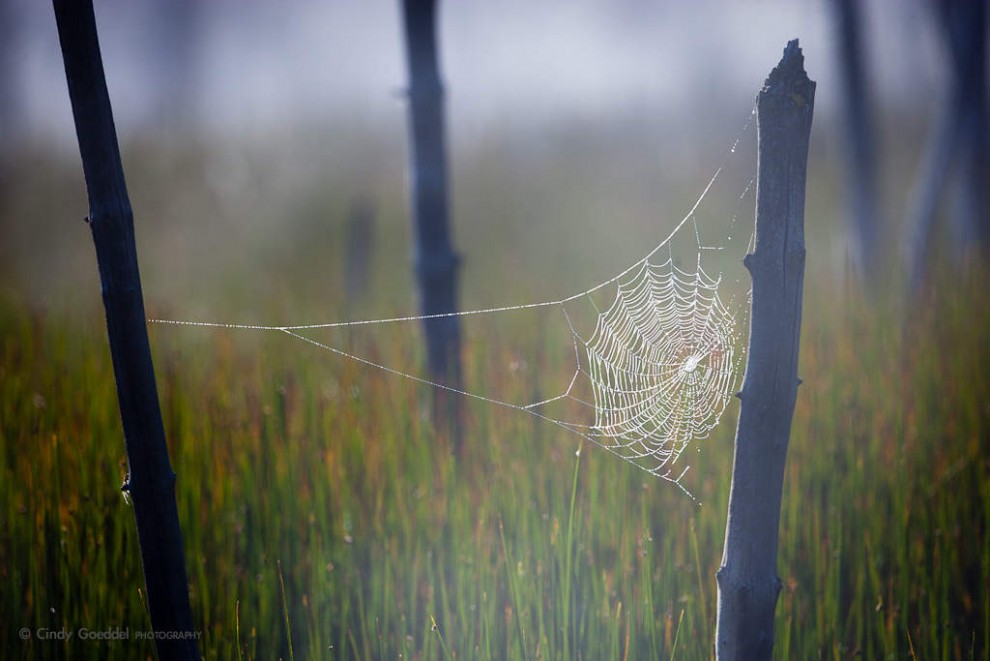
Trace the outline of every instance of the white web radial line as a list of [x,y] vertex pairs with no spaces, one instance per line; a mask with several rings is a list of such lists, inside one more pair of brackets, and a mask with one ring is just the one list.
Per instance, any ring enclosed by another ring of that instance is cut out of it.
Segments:
[[[631,459],[613,445],[601,442],[596,436],[583,432],[580,426],[545,415],[531,408],[453,387],[399,370],[342,350],[330,345],[305,336],[293,330],[284,328],[278,330],[298,340],[334,354],[376,369],[423,384],[490,404],[524,412],[544,421],[555,425],[625,460]],[[680,482],[687,469],[674,478],[669,471],[660,472],[666,461],[652,469],[641,465],[639,467],[656,476],[674,483],[686,494],[693,499],[694,497]],[[574,380],[570,383],[573,387]]]
[[296,331],[341,328],[381,324],[402,323],[454,317],[474,316],[548,307],[571,302],[594,293],[626,276],[641,264],[646,262],[664,247],[668,245],[673,238],[689,220],[706,196],[724,168],[724,162],[716,170],[692,208],[675,227],[666,238],[654,247],[648,254],[620,273],[586,290],[561,299],[527,304],[503,306],[436,314],[399,316],[387,318],[331,322],[299,325],[277,325],[247,324],[186,320],[162,319],[149,319],[148,323],[236,330],[280,331]]
[[[555,300],[446,313],[297,325],[272,325],[153,319],[149,323],[237,330],[278,331],[307,344],[390,374],[486,403],[520,411],[556,425],[678,486],[687,468],[675,475],[672,468],[691,441],[706,438],[722,416],[734,390],[739,362],[734,344],[737,317],[725,306],[717,293],[723,276],[711,277],[702,266],[702,254],[725,248],[704,244],[696,214],[740,142],[736,140],[692,207],[660,243],[615,276],[581,292]],[[559,308],[571,333],[575,368],[565,390],[558,394],[525,405],[461,389],[367,359],[308,336],[305,332],[549,308]],[[696,256],[693,272],[677,265],[674,260],[673,240],[682,231],[694,239]],[[580,300],[594,311],[594,329],[587,339],[578,331],[567,308]],[[584,420],[564,420],[575,413],[550,415],[551,407],[558,402],[571,402],[589,411]],[[616,292],[608,306],[599,302],[609,286]],[[740,204],[754,184],[752,178],[738,198]]]

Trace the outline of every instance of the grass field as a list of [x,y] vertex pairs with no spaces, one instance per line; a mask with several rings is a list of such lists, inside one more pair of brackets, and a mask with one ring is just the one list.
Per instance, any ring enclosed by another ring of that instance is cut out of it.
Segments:
[[[715,629],[715,570],[720,565],[736,408],[693,460],[690,486],[697,499],[529,415],[468,402],[466,454],[456,462],[425,416],[428,389],[308,348],[283,336],[150,328],[184,534],[192,599],[206,659],[466,658],[576,659],[709,658]],[[990,309],[984,272],[973,266],[965,278],[944,277],[931,297],[914,301],[908,325],[886,295],[871,304],[833,272],[812,266],[807,284],[799,393],[784,488],[779,569],[784,584],[777,610],[777,658],[990,659],[990,345]],[[0,649],[5,657],[130,659],[152,657],[151,643],[132,639],[148,627],[133,514],[120,494],[126,460],[99,303],[37,305],[13,279],[0,298],[0,578]],[[334,276],[309,266],[275,284],[237,281],[240,274],[305,256],[321,249],[301,231],[294,244],[227,261],[209,289],[231,309],[265,298],[279,315],[309,308]],[[465,352],[469,381],[487,383],[512,356],[499,340],[469,336]],[[130,629],[128,642],[40,640],[38,630],[80,630]],[[143,243],[150,305],[158,310],[169,263]],[[382,286],[378,261],[372,270],[370,309],[391,311],[393,300],[408,300],[408,284]],[[401,343],[369,343],[363,348],[404,365],[418,361],[416,337]],[[498,179],[498,166],[484,158],[463,176],[462,207],[470,200],[471,181]],[[401,186],[381,196],[385,229],[403,224]],[[25,198],[41,200],[41,215],[55,216],[71,203],[29,187]],[[137,208],[157,208],[140,172],[134,186]],[[568,365],[536,364],[541,379],[569,378]],[[80,270],[92,278],[79,288],[95,299],[95,268],[82,256]],[[183,301],[193,279],[184,273],[167,290]],[[494,212],[508,215],[527,200],[525,188]],[[295,213],[304,215],[322,200],[315,192]],[[527,285],[513,280],[508,290],[528,299]],[[487,291],[481,279],[467,286],[469,294]]]

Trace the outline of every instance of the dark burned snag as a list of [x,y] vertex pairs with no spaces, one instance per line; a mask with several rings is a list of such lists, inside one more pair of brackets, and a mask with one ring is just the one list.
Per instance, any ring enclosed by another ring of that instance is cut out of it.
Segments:
[[[411,201],[415,242],[415,266],[419,289],[421,315],[425,316],[424,327],[426,338],[428,367],[432,378],[447,386],[461,389],[461,335],[459,318],[455,316],[436,316],[456,312],[458,288],[458,257],[452,246],[449,213],[448,173],[445,148],[443,90],[438,63],[436,0],[402,0],[406,57],[408,70],[409,130],[411,146],[410,163]],[[460,435],[460,399],[449,391],[434,389],[434,419],[438,426],[447,426],[453,430],[456,445]]]
[[864,60],[863,23],[864,10],[859,0],[831,0],[835,16],[842,103],[844,115],[845,149],[845,195],[848,201],[847,228],[853,265],[858,275],[871,287],[875,286],[882,262],[880,231],[882,224],[878,195],[876,146],[870,103],[872,87]]
[[815,89],[803,68],[803,56],[796,39],[787,45],[783,58],[769,76],[758,98],[758,161],[756,239],[755,251],[744,259],[753,281],[750,343],[737,430],[724,553],[718,575],[717,658],[729,660],[771,659],[774,640],[774,613],[781,584],[776,569],[784,467],[798,386],[797,367],[801,320],[805,256],[804,235],[804,208],[807,162]]
[[160,659],[199,659],[199,655],[189,598],[182,539],[175,499],[174,476],[169,460],[150,351],[134,235],[132,212],[128,198],[102,63],[91,0],[54,0],[54,7],[89,201],[89,221],[96,249],[110,346],[128,458],[128,477],[124,487],[129,494],[135,512],[152,626],[156,633],[156,648]]
[[986,184],[990,177],[990,126],[988,122],[987,85],[987,21],[988,3],[984,0],[950,2],[942,0],[932,0],[930,4],[938,33],[947,51],[949,71],[941,115],[929,139],[918,180],[915,185],[908,222],[909,240],[908,248],[909,296],[916,295],[923,290],[929,275],[933,239],[940,205],[952,176],[958,177],[958,200],[952,212],[954,241],[953,258],[963,263],[975,246],[979,257],[990,258],[990,191]]

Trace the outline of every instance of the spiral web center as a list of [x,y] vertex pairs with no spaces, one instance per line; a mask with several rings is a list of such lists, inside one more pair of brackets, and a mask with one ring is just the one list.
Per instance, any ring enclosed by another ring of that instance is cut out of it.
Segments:
[[656,265],[647,258],[628,278],[619,282],[612,306],[600,314],[594,334],[585,343],[587,369],[582,371],[594,391],[595,423],[584,431],[617,454],[651,472],[678,481],[681,476],[671,470],[683,450],[694,440],[706,438],[718,423],[735,389],[738,371],[736,320],[719,298],[720,278],[712,278],[703,270],[700,250],[694,271],[687,272],[674,265],[672,257]]

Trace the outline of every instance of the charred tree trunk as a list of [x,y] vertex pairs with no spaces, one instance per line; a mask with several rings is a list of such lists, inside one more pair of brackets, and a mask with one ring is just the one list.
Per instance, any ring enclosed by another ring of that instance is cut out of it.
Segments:
[[202,13],[206,5],[198,0],[171,0],[167,2],[155,3],[150,7],[150,19],[158,27],[153,32],[153,43],[155,67],[152,71],[156,81],[155,120],[158,130],[167,138],[181,132],[188,133],[193,119],[196,99],[197,67],[202,55],[201,50]]
[[371,201],[363,196],[352,201],[345,229],[346,234],[345,241],[346,251],[343,261],[343,277],[346,307],[350,311],[366,294],[374,248],[374,230],[376,211]]
[[18,95],[15,89],[15,53],[17,46],[15,39],[20,21],[14,6],[12,0],[0,0],[0,218],[6,217],[11,197],[14,156],[20,120],[19,111],[16,102]]
[[15,89],[15,61],[17,44],[15,40],[20,21],[12,0],[0,0],[0,169],[4,166],[6,160],[10,158],[11,146],[17,131],[16,123],[19,114],[15,106],[18,96]]
[[881,224],[880,207],[877,196],[877,174],[875,141],[870,109],[870,88],[863,56],[862,26],[862,8],[858,0],[833,0],[836,20],[839,65],[845,121],[846,145],[846,194],[848,202],[848,230],[852,247],[852,259],[855,270],[868,284],[873,284],[882,261],[879,254],[879,231]]
[[[411,202],[415,241],[414,258],[420,298],[420,311],[423,316],[427,347],[428,368],[433,379],[452,388],[461,389],[460,323],[456,316],[438,316],[457,311],[458,275],[458,257],[452,246],[448,202],[448,177],[444,133],[443,85],[439,74],[436,29],[437,20],[435,0],[403,0],[402,4],[409,85],[409,130],[411,142]],[[460,400],[446,390],[435,389],[434,418],[438,424],[453,425],[455,441],[459,441]]]
[[796,39],[787,45],[782,60],[770,74],[758,98],[758,170],[755,251],[744,260],[753,280],[750,343],[737,430],[724,552],[718,573],[717,658],[724,660],[770,659],[774,642],[774,613],[781,584],[776,569],[784,467],[798,385],[797,368],[801,322],[805,254],[804,237],[804,205],[809,140],[816,84],[805,75],[801,50]]
[[89,221],[96,249],[110,345],[128,459],[128,477],[123,487],[134,506],[152,626],[156,632],[167,635],[155,641],[159,659],[199,659],[199,655],[189,598],[182,539],[175,497],[175,476],[170,465],[146,327],[146,320],[134,237],[133,218],[125,183],[105,79],[91,0],[54,0],[55,13],[89,200]]
[[960,183],[959,205],[954,209],[955,259],[961,259],[975,244],[984,258],[990,257],[990,193],[986,184],[990,177],[990,135],[988,131],[987,80],[987,0],[932,0],[932,9],[950,67],[949,83],[939,121],[930,138],[915,191],[909,223],[911,233],[908,251],[911,292],[917,292],[924,282],[930,257],[930,249],[940,200],[950,174],[958,174]]

